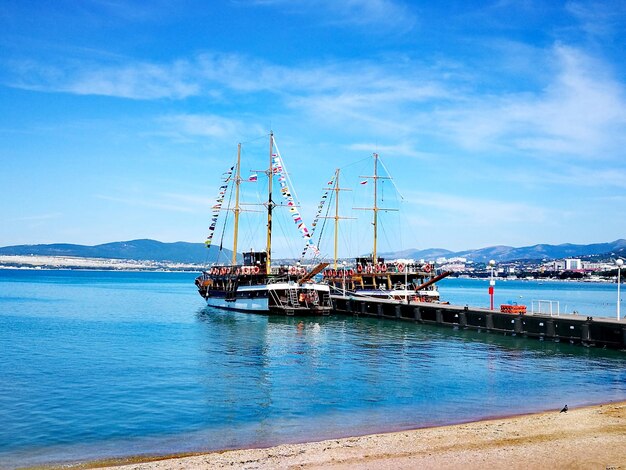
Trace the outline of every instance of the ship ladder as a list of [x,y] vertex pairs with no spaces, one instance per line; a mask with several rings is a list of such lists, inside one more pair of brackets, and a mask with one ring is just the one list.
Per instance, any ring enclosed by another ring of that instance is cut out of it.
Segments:
[[228,301],[235,301],[236,299],[236,294],[238,287],[238,283],[239,285],[238,279],[229,279],[228,283],[227,283],[225,300]]
[[332,305],[331,302],[330,294],[326,293],[324,293],[322,299],[322,305],[325,306],[330,306]]
[[288,289],[289,295],[289,301],[291,305],[295,307],[299,306],[298,296],[297,289]]

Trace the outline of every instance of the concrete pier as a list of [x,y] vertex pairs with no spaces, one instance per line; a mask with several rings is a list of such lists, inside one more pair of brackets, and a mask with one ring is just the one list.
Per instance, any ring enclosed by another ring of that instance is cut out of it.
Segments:
[[603,347],[619,349],[626,349],[626,320],[619,321],[608,318],[598,318],[567,314],[558,316],[552,316],[545,314],[513,314],[472,307],[467,307],[433,303],[413,302],[409,304],[399,301],[392,300],[337,296],[333,294],[332,298],[334,313],[341,314],[373,317],[404,321],[412,321],[420,323],[485,331],[557,341],[566,341],[587,346]]

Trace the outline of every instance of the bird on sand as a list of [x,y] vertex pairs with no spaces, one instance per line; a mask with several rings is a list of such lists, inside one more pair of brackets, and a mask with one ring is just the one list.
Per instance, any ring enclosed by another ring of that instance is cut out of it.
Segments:
[[561,413],[567,412],[568,410],[568,405],[566,404],[560,412]]

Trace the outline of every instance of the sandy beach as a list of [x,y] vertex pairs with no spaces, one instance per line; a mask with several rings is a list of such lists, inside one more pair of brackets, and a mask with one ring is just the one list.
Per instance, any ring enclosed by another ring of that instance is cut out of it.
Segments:
[[253,469],[395,469],[404,468],[425,469],[432,468],[461,469],[496,468],[519,469],[539,468],[588,469],[626,469],[626,402],[572,409],[563,414],[556,410],[543,413],[440,427],[306,443],[281,445],[269,448],[215,452],[184,457],[171,457],[140,461],[124,460],[88,463],[81,468],[111,468],[132,470],[163,469],[197,469],[230,468]]

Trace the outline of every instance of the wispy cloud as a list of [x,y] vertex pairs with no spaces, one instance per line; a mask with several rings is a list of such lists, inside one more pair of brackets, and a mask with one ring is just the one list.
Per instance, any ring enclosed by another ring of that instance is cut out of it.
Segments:
[[[561,227],[568,222],[574,222],[571,214],[564,211],[556,211],[547,207],[516,200],[504,199],[502,194],[484,197],[475,197],[471,192],[467,194],[417,190],[411,189],[404,194],[407,202],[403,210],[402,222],[405,233],[411,233],[410,246],[440,246],[458,250],[482,246],[526,243],[527,239],[546,240],[556,227]],[[528,230],[530,222],[535,228],[534,236],[529,237]]]
[[407,199],[414,202],[414,206],[430,207],[444,213],[456,221],[459,227],[491,224],[496,227],[508,223],[526,223],[530,220],[541,222],[547,220],[550,212],[545,208],[521,202],[504,201],[500,198],[478,198],[465,195],[454,195],[443,193],[428,193],[417,191],[409,191]]
[[100,95],[134,99],[183,98],[200,93],[198,83],[188,79],[186,73],[189,68],[187,61],[175,62],[166,66],[143,62],[129,64],[113,65],[96,64],[74,61],[59,65],[49,64],[45,65],[30,61],[13,61],[13,71],[16,76],[10,85],[19,88],[49,92],[64,92],[82,95]]
[[[382,142],[410,156],[421,153],[408,142],[418,142],[421,136],[434,137],[473,152],[496,151],[504,154],[608,158],[626,143],[626,92],[608,65],[577,48],[557,43],[552,49],[543,52],[544,62],[553,64],[551,70],[539,72],[541,87],[521,93],[495,87],[491,90],[482,89],[481,73],[489,73],[491,69],[467,74],[458,71],[459,64],[451,65],[455,72],[448,74],[440,63],[429,66],[411,61],[341,61],[284,66],[233,54],[204,53],[191,58],[161,64],[144,62],[101,65],[79,62],[55,66],[22,61],[16,69],[15,86],[46,91],[60,91],[79,94],[96,94],[137,99],[179,99],[191,96],[207,96],[225,107],[241,101],[242,96],[260,100],[260,92],[269,93],[295,116],[348,131],[394,136],[395,142]],[[183,134],[217,138],[239,134],[245,126],[237,120],[202,114],[178,114],[161,119]]]
[[370,153],[373,151],[388,155],[405,156],[424,159],[431,157],[432,155],[425,152],[419,152],[415,150],[415,144],[408,142],[403,142],[393,145],[387,145],[376,143],[357,143],[346,146],[350,150]]
[[215,200],[208,197],[201,197],[196,195],[173,193],[163,193],[163,197],[176,201],[183,203],[188,206],[196,206],[202,208],[207,208],[215,204]]
[[[253,3],[259,6],[280,6],[281,10],[291,14],[305,14],[313,17],[324,23],[334,25],[371,26],[376,26],[387,31],[392,28],[397,32],[404,32],[413,28],[417,22],[417,18],[408,6],[403,2],[396,0],[344,0],[340,1],[330,0],[253,0]],[[378,32],[369,28],[369,34]]]
[[598,1],[592,2],[570,1],[565,6],[566,10],[580,22],[582,28],[588,35],[598,37],[605,37],[613,34],[623,28],[624,17],[626,17],[626,5],[622,2],[606,2]]
[[625,137],[618,137],[626,127],[626,96],[622,85],[612,77],[610,70],[600,62],[576,49],[558,44],[552,52],[557,68],[554,78],[540,92],[489,97],[468,104],[467,109],[449,109],[438,113],[437,118],[439,126],[466,148],[477,150],[484,149],[498,149],[557,156],[562,155],[597,158],[623,147]]
[[12,218],[5,221],[7,222],[36,222],[43,221],[60,218],[64,215],[58,212],[54,213],[41,214],[33,215],[28,215]]
[[167,211],[190,213],[195,212],[195,209],[186,204],[181,201],[171,202],[161,202],[152,198],[143,199],[135,197],[123,197],[97,194],[93,196],[99,199],[117,203],[127,206],[146,207]]
[[169,134],[181,137],[187,136],[216,138],[222,140],[233,140],[240,137],[250,131],[249,126],[245,122],[216,115],[200,114],[176,114],[159,117],[157,120]]

